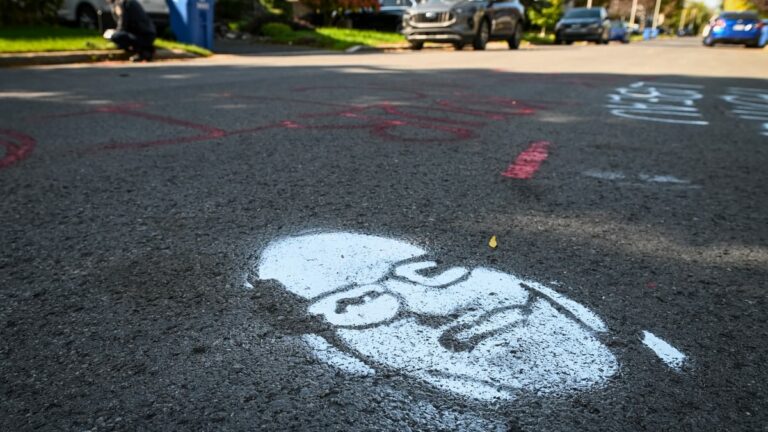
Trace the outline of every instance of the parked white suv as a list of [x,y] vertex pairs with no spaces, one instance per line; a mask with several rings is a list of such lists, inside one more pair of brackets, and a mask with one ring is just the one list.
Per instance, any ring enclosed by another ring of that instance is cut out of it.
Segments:
[[[114,26],[114,21],[112,17],[110,7],[106,0],[64,0],[61,7],[58,12],[59,18],[65,21],[75,23],[78,27],[103,30]],[[165,0],[138,0],[141,4],[146,12],[159,28],[163,28],[167,25],[169,17],[169,11]]]

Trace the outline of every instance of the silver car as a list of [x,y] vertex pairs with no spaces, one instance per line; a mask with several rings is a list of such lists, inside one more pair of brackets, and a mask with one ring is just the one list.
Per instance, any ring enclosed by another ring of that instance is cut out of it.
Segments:
[[456,49],[461,49],[470,42],[475,50],[483,50],[489,40],[507,40],[510,49],[517,49],[522,39],[525,22],[525,9],[519,0],[427,0],[407,10],[403,17],[403,33],[413,49],[420,50],[425,42],[452,43]]
[[[81,28],[104,30],[113,25],[113,21],[111,13],[111,8],[106,0],[63,0],[58,11],[58,16],[61,20],[74,23]],[[168,23],[169,15],[169,10],[165,0],[138,0],[141,5],[157,26],[163,27]]]

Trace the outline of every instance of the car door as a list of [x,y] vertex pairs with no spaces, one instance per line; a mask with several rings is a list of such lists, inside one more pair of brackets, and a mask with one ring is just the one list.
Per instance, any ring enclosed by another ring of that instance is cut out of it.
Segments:
[[608,38],[610,37],[611,29],[611,23],[608,17],[608,13],[606,9],[605,8],[601,8],[600,12],[601,22],[602,20],[603,33],[607,39]]
[[139,0],[143,7],[146,12],[150,14],[169,14],[168,7],[165,0]]
[[492,15],[492,35],[495,37],[506,37],[511,35],[514,28],[514,4],[518,2],[518,0],[496,0],[491,3],[489,10]]

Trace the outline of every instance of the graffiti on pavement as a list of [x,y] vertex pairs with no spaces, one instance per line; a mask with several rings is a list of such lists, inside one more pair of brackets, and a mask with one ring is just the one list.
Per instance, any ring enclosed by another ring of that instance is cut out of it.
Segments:
[[334,337],[329,339],[316,334],[305,335],[304,340],[321,361],[355,375],[371,375],[382,369],[391,370],[453,394],[478,400],[511,400],[525,393],[544,395],[586,390],[603,385],[619,371],[619,362],[602,340],[608,329],[602,319],[588,308],[541,284],[490,268],[441,267],[426,249],[395,239],[349,232],[316,232],[282,238],[272,242],[262,251],[255,270],[260,280],[276,280],[290,293],[309,301],[308,314],[321,318],[334,328]]

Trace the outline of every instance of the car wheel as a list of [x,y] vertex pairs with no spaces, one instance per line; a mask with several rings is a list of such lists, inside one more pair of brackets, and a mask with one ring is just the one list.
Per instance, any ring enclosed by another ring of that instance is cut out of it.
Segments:
[[703,44],[708,47],[712,47],[715,44],[713,39],[709,37],[708,37],[703,40]]
[[522,25],[518,22],[515,27],[513,34],[507,41],[510,49],[515,50],[519,48],[521,42],[523,37]]
[[458,51],[464,50],[463,49],[465,45],[463,42],[454,42],[453,45],[454,49]]
[[422,49],[424,44],[424,42],[418,41],[412,41],[414,42],[410,42],[410,48],[417,51]]
[[476,35],[473,41],[473,48],[476,50],[484,50],[488,41],[490,37],[490,26],[487,20],[483,19],[480,24]]
[[566,43],[564,44],[569,45],[571,45],[575,42],[571,40],[569,40],[564,42]]
[[96,10],[92,6],[85,4],[80,6],[77,10],[76,15],[76,22],[78,27],[80,28],[93,30],[98,29],[98,18]]
[[758,39],[755,40],[750,42],[749,41],[746,45],[747,48],[762,48],[760,45],[760,40]]

